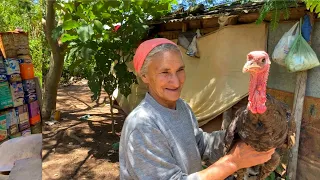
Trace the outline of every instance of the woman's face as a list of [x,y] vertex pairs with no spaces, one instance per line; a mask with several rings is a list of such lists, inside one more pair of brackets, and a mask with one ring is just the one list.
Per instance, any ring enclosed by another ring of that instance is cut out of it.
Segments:
[[174,51],[163,51],[165,52],[160,52],[154,55],[151,60],[147,68],[147,72],[142,78],[144,83],[148,84],[149,92],[152,96],[154,98],[162,105],[169,108],[175,108],[175,102],[179,99],[184,82],[186,77],[185,75],[184,64],[180,52]]

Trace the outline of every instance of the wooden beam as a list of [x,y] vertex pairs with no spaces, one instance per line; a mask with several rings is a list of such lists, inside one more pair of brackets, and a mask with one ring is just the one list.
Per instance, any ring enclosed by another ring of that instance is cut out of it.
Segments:
[[187,30],[187,24],[188,23],[184,22],[182,24],[182,32],[186,32]]
[[[296,8],[291,8],[289,9],[290,13],[289,19],[285,19],[284,13],[282,11],[280,14],[280,22],[285,21],[296,21],[300,19],[300,17],[304,15],[305,13],[306,8],[304,7],[300,7]],[[259,18],[260,14],[259,12],[254,12],[256,13],[240,14],[238,18],[238,23],[243,24],[253,23],[254,22]],[[271,21],[272,17],[272,13],[270,11],[266,16],[264,20],[265,21]]]
[[[288,176],[290,180],[295,180],[296,178],[297,163],[298,159],[299,151],[299,147],[300,133],[302,117],[303,113],[303,109],[305,94],[307,78],[307,71],[297,72],[297,77],[295,91],[293,109],[294,119],[296,123],[296,139],[295,144],[292,148],[289,154],[288,172]],[[309,12],[308,15],[310,18],[310,22],[313,28],[311,29],[314,29],[314,13]],[[311,46],[311,39],[309,43]],[[312,32],[310,35],[311,36]]]
[[[163,37],[169,39],[177,39],[179,35],[179,33],[182,31],[162,31],[164,32],[160,32],[156,33]],[[200,29],[201,34],[204,35],[215,31],[219,29],[219,27],[214,27],[216,28],[206,28]]]

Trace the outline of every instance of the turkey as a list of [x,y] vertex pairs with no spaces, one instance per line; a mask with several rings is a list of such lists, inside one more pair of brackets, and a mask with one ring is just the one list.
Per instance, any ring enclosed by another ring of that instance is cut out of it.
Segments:
[[[250,73],[249,93],[247,106],[241,108],[237,110],[235,117],[226,129],[224,154],[225,152],[226,155],[237,141],[241,140],[252,147],[257,151],[267,151],[272,148],[276,148],[275,152],[272,156],[270,160],[260,166],[257,180],[264,180],[279,165],[281,157],[281,153],[293,146],[295,138],[295,123],[291,114],[291,112],[287,105],[275,99],[266,93],[266,86],[271,62],[267,53],[263,51],[252,51],[247,56],[247,61],[243,68],[243,73],[248,72]],[[243,179],[245,170],[244,169],[237,171],[237,179]]]

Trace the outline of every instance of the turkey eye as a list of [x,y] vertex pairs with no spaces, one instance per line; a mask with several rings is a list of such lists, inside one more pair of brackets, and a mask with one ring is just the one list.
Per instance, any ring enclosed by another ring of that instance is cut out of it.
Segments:
[[262,59],[262,63],[265,63],[265,59]]

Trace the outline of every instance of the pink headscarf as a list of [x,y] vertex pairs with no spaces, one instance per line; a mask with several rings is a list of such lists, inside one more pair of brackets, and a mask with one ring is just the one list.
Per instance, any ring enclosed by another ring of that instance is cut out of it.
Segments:
[[140,73],[140,71],[145,60],[150,51],[157,46],[163,44],[171,44],[176,45],[175,43],[167,39],[163,38],[154,38],[156,39],[147,40],[140,44],[136,51],[135,55],[133,59],[134,68],[137,73]]

